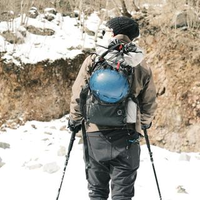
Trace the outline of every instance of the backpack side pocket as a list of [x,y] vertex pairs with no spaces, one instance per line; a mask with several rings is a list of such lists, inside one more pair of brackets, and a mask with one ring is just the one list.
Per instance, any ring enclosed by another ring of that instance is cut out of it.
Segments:
[[129,97],[127,104],[126,117],[127,123],[132,123],[130,124],[135,123],[136,123],[137,115],[137,104],[130,98]]

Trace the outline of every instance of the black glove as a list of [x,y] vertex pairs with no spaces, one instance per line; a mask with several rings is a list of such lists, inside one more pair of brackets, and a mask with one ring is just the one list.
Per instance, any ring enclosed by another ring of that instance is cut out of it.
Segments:
[[81,129],[81,122],[77,121],[74,121],[69,119],[68,122],[68,127],[70,130],[71,131],[76,133],[80,131]]
[[142,130],[149,129],[151,127],[152,123],[152,122],[149,124],[142,124],[141,127]]

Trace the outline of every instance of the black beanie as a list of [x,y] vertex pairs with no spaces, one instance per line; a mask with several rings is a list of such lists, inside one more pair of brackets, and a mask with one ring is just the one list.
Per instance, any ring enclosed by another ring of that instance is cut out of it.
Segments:
[[114,35],[121,34],[123,34],[128,36],[130,40],[132,40],[137,37],[139,36],[139,27],[138,23],[134,20],[130,18],[126,17],[115,17],[108,21],[106,24],[107,27],[113,29],[113,31]]

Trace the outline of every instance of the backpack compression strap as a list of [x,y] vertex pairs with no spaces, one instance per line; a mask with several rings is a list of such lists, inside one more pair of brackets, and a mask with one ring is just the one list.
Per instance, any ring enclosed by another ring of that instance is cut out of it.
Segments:
[[115,45],[111,45],[107,48],[109,49],[103,53],[103,54],[99,56],[99,60],[104,60],[104,57],[110,52],[114,50],[119,50],[119,51],[123,48],[123,44],[119,42],[120,43],[113,44]]
[[[109,47],[108,47],[107,51],[106,51],[100,55],[97,62],[95,62],[95,59],[97,55],[96,53],[93,54],[91,58],[93,62],[93,64],[91,68],[90,69],[90,74],[93,72],[97,65],[105,60],[104,57],[110,52],[114,50],[119,50],[120,52],[123,47],[123,44],[119,42],[120,43],[117,43]],[[106,48],[106,47],[99,45],[98,46],[105,48]],[[95,57],[93,56],[94,54],[95,56]]]

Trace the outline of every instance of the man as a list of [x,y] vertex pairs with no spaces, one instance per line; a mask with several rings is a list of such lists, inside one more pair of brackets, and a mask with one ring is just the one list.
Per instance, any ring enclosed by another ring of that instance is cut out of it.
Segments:
[[[111,194],[113,200],[131,200],[134,195],[134,184],[136,179],[137,171],[139,167],[140,155],[139,137],[142,133],[141,129],[150,128],[156,106],[156,92],[153,80],[151,69],[147,67],[143,59],[143,52],[137,47],[135,51],[129,54],[127,54],[123,61],[134,68],[133,79],[133,83],[131,89],[132,95],[138,100],[138,107],[136,117],[136,123],[128,123],[124,126],[118,127],[108,126],[100,126],[93,123],[87,123],[86,128],[87,144],[90,168],[87,170],[88,176],[88,184],[90,200],[105,200],[108,198],[110,190],[109,183],[111,180]],[[70,109],[70,115],[69,126],[72,131],[78,132],[81,128],[81,122],[83,118],[79,107],[81,89],[85,86],[90,76],[90,71],[96,56],[92,55],[87,57],[82,66],[72,88],[72,95]],[[115,17],[106,23],[107,29],[103,39],[106,40],[107,44],[103,44],[108,47],[112,41],[116,40],[126,44],[131,43],[135,38],[139,36],[139,28],[137,22],[130,18],[124,17]],[[106,48],[98,47],[97,54],[104,52]],[[106,55],[111,59],[114,55]]]

